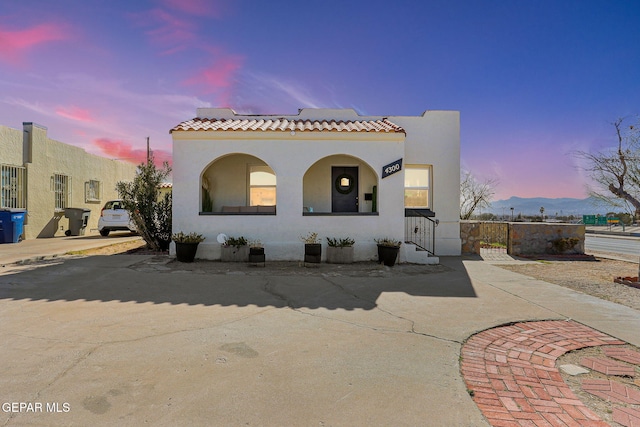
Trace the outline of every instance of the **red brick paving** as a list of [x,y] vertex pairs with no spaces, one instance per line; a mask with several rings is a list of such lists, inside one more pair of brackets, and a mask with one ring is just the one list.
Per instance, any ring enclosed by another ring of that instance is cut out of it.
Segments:
[[581,359],[580,364],[588,368],[607,375],[622,376],[628,376],[633,377],[635,374],[634,366],[619,362],[610,359],[593,357],[588,357]]
[[609,426],[581,402],[564,382],[555,364],[556,359],[566,352],[586,347],[626,344],[622,341],[572,321],[540,321],[518,323],[481,332],[471,337],[462,348],[461,371],[469,391],[473,393],[474,401],[492,426],[540,427],[545,426],[584,426],[605,427]]
[[623,408],[617,407],[613,409],[613,420],[618,423],[626,427],[640,427],[640,410],[632,408],[625,407]]
[[623,403],[640,405],[640,391],[626,386],[619,382],[606,379],[584,379],[581,384],[583,390],[588,392],[601,398],[616,403]]
[[606,356],[616,359],[624,361],[636,365],[640,365],[640,352],[639,352],[624,348],[610,347],[604,347],[603,350]]

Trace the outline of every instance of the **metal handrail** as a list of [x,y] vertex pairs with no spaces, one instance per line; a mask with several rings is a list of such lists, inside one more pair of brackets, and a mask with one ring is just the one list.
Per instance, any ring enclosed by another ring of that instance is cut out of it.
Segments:
[[435,228],[439,223],[438,219],[434,219],[435,213],[428,209],[407,209],[405,211],[405,242],[413,244],[420,249],[428,252],[430,256],[435,256]]

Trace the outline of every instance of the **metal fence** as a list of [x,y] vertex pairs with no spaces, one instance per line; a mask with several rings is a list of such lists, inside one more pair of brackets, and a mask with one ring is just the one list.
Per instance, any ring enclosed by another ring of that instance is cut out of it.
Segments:
[[482,222],[480,225],[480,230],[479,235],[481,240],[480,245],[481,249],[485,252],[508,253],[509,229],[509,224],[505,222]]

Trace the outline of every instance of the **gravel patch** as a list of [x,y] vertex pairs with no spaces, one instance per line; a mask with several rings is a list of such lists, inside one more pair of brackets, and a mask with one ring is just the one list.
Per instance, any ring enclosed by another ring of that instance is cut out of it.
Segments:
[[497,266],[511,271],[565,287],[609,301],[615,302],[640,311],[640,289],[621,284],[615,283],[614,278],[622,276],[638,276],[638,265],[630,262],[595,257],[591,260],[583,260],[579,261],[567,260],[558,261],[540,260],[538,262],[517,264],[503,264]]
[[[635,367],[636,372],[635,377],[606,375],[589,369],[588,373],[577,375],[569,375],[560,370],[563,380],[569,387],[576,396],[580,400],[603,420],[616,427],[621,425],[613,421],[612,413],[614,407],[634,407],[636,406],[622,403],[613,403],[582,390],[581,383],[586,379],[607,379],[625,384],[628,387],[640,390],[640,367]],[[580,362],[583,358],[588,357],[607,358],[602,347],[590,347],[583,349],[569,352],[564,355],[559,357],[556,361],[556,367],[567,364],[571,364],[580,366]],[[638,348],[631,345],[624,345],[623,348],[627,348],[635,351],[640,351]]]

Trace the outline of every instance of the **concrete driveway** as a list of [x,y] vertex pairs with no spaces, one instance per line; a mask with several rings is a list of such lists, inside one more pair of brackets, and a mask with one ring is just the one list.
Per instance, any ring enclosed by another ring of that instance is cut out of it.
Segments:
[[514,321],[570,318],[636,345],[640,345],[640,312],[522,276],[478,260],[440,259],[445,267],[434,272],[429,265],[355,277],[325,270],[297,275],[267,268],[250,274],[232,271],[222,274],[205,274],[158,262],[156,258],[136,254],[55,259],[29,266],[4,266],[0,271],[0,361],[1,425],[97,425],[334,426],[477,426],[488,425],[468,393],[460,373],[459,359],[462,343],[475,332]]

